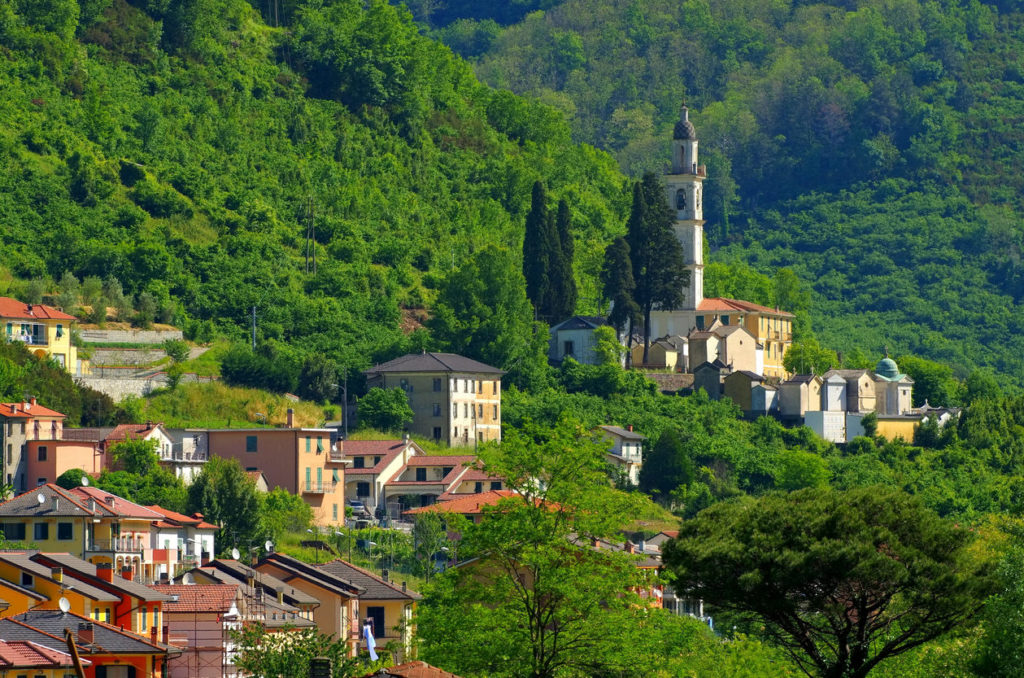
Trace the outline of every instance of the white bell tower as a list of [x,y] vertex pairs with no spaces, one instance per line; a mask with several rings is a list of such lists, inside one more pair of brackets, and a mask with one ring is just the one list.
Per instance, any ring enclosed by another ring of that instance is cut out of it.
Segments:
[[672,168],[665,178],[668,201],[676,216],[674,231],[682,245],[685,263],[691,274],[690,285],[684,290],[683,303],[679,310],[690,311],[696,310],[703,299],[703,206],[702,183],[706,175],[706,167],[698,164],[698,142],[693,124],[689,120],[687,107],[683,103],[679,121],[675,124],[672,146]]

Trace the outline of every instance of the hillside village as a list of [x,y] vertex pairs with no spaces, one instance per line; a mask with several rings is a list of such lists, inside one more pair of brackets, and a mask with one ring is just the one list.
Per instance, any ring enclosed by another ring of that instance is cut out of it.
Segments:
[[[479,523],[494,508],[522,498],[474,452],[502,439],[502,370],[458,354],[423,352],[399,357],[365,370],[367,389],[399,389],[412,412],[402,438],[364,440],[345,437],[357,423],[341,420],[309,428],[295,424],[291,408],[282,427],[172,428],[150,421],[89,428],[67,426],[66,416],[34,398],[0,405],[0,445],[4,480],[15,496],[0,504],[0,523],[6,541],[28,546],[0,551],[3,644],[0,657],[32,655],[33,666],[58,672],[72,669],[72,644],[89,675],[238,676],[239,630],[253,628],[270,635],[314,629],[342,643],[346,657],[384,645],[392,662],[400,665],[416,657],[416,607],[422,596],[382,565],[380,574],[337,557],[329,543],[369,524],[408,535],[424,515]],[[865,434],[864,417],[873,416],[878,436],[910,440],[920,423],[935,415],[942,426],[959,416],[959,410],[911,406],[913,381],[885,356],[874,370],[833,369],[821,374],[787,374],[782,361],[792,342],[792,314],[745,301],[703,297],[701,184],[708,172],[697,161],[697,136],[684,106],[673,141],[673,166],[666,178],[667,199],[676,217],[674,232],[684,244],[691,282],[680,310],[657,312],[648,361],[642,364],[643,345],[622,353],[636,370],[665,371],[687,378],[677,397],[701,390],[711,399],[729,399],[750,419],[771,415],[790,426],[805,425],[827,441],[845,443]],[[117,447],[129,440],[148,443],[162,467],[186,486],[194,483],[212,457],[235,461],[258,492],[283,489],[309,506],[314,564],[279,552],[272,542],[224,545],[221,528],[196,511],[188,516],[158,505],[142,506],[88,482],[122,466]],[[93,371],[70,341],[77,319],[53,307],[3,298],[0,309],[7,337],[81,378]],[[655,576],[662,571],[661,545],[679,533],[668,529],[649,538],[597,539],[580,547],[627,554],[651,584],[639,591],[641,603],[714,625],[701,604]],[[638,486],[648,439],[627,420],[597,427],[609,473],[627,490]],[[569,360],[596,366],[595,331],[606,324],[605,317],[575,316],[551,326],[548,357],[555,366]],[[462,566],[454,546],[426,554],[439,569]],[[425,450],[416,440],[430,440],[446,451]],[[79,486],[65,487],[69,472],[82,479]]]
[[526,0],[514,3],[206,0],[20,0],[0,8],[0,497],[0,678],[584,678],[595,676],[901,678],[1017,676],[1024,633],[1024,396],[1020,395],[1023,280],[1015,166],[1021,9],[994,2],[801,3]]

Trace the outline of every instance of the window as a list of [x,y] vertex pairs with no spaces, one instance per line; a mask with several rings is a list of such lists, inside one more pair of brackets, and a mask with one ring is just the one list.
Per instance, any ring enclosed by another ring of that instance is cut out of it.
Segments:
[[254,435],[247,435],[246,438],[246,452],[258,452],[258,437]]
[[322,477],[322,473],[323,469],[319,467],[316,470],[317,484],[318,489],[323,487]]
[[484,414],[484,407],[481,403],[478,407],[478,417],[482,419]]
[[8,523],[3,525],[3,530],[5,538],[10,541],[22,541],[25,539],[26,531],[26,527],[24,523]]
[[365,458],[360,456],[361,457],[353,457],[353,468],[365,468]]
[[44,522],[40,523],[35,523],[34,526],[34,532],[33,530],[35,540],[48,540],[49,536],[49,524]]
[[29,588],[33,586],[34,581],[32,576],[28,573],[22,572],[20,579],[21,586]]
[[376,465],[380,462],[381,458],[380,456],[374,456],[374,465]]
[[71,540],[73,537],[73,522],[59,522],[57,528],[57,540]]
[[563,348],[563,355],[568,356],[575,356],[574,349],[574,341],[565,341]]
[[449,466],[447,467],[442,467],[442,476],[447,476],[453,469],[454,468]]
[[317,454],[321,454],[324,452],[323,441],[322,437],[316,437],[316,450]]
[[483,442],[484,439],[482,431],[478,431],[477,434],[477,438],[478,442]]
[[311,471],[310,467],[305,467],[305,485],[307,490],[309,490],[311,486]]
[[333,471],[332,469],[332,481],[336,483],[339,482],[339,477],[338,472],[335,468]]
[[501,481],[492,481],[490,484],[490,489],[496,491],[500,490],[502,489],[502,485]]
[[310,454],[311,450],[311,437],[307,436],[305,439],[305,452]]
[[13,445],[9,443],[7,446],[7,464],[13,464]]
[[432,390],[435,392],[442,392],[442,380],[439,378],[434,378],[432,381]]
[[433,416],[436,417],[440,417],[441,415],[441,404],[439,403],[434,403],[433,406]]
[[469,418],[470,414],[469,415],[468,404],[464,403],[463,412],[463,417],[465,418]]
[[730,316],[726,315],[724,315],[720,317],[720,318],[723,325],[728,326],[730,323]]
[[56,327],[56,336],[58,339],[62,338],[64,333],[62,324],[57,324]]
[[434,427],[433,430],[433,438],[436,442],[438,439],[439,441],[442,436],[442,431],[441,427]]
[[474,487],[474,492],[477,493],[481,493],[483,490],[483,483],[479,481],[476,481]]
[[142,607],[140,611],[141,620],[140,629],[141,632],[144,633],[148,632],[148,610],[146,607]]
[[37,487],[44,485],[49,481],[46,477],[40,477],[38,478],[37,479]]
[[453,418],[458,418],[458,403],[453,403],[453,415],[452,413]]
[[459,392],[459,380],[457,379],[452,379],[453,388],[453,392]]
[[497,421],[498,417],[498,405],[493,405],[493,415],[492,415],[494,420]]
[[698,330],[703,330],[705,327],[705,320],[704,316],[696,316],[695,321],[696,319],[696,326]]
[[370,484],[367,482],[358,482],[356,486],[356,493],[358,497],[369,497],[370,493]]
[[336,521],[338,520],[338,506],[336,503],[332,504],[332,519]]
[[38,461],[43,462],[47,461],[47,446],[39,446],[37,449]]
[[416,481],[421,482],[426,481],[426,468],[417,468],[415,476],[416,476]]

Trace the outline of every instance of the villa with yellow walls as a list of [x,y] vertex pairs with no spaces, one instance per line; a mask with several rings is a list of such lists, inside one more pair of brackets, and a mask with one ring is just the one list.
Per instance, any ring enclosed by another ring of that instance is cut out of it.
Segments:
[[78,350],[71,342],[71,329],[77,318],[53,307],[40,304],[27,304],[9,297],[0,297],[0,330],[7,341],[16,341],[24,343],[29,350],[38,357],[48,357],[76,376],[81,376],[89,373],[88,360],[79,360]]

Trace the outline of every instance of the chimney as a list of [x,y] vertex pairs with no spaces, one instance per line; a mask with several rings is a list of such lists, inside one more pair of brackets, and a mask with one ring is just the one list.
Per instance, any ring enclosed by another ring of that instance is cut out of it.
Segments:
[[92,623],[87,623],[83,622],[78,624],[78,642],[81,644],[92,644],[94,641],[94,627]]
[[31,315],[33,312],[33,304],[30,303],[26,305],[27,307],[27,312]]
[[28,413],[31,409],[32,404],[30,402],[26,401],[25,401],[23,405],[24,411]]
[[403,442],[405,446],[408,446],[410,442],[410,435],[408,432],[404,432],[406,433],[403,433]]
[[625,550],[630,554],[634,554],[637,552],[633,543],[629,541],[628,540],[625,544]]
[[401,584],[402,591],[405,592],[407,591],[407,583],[406,581],[402,581]]
[[123,579],[131,581],[132,579],[132,569],[129,567],[123,567],[121,571],[121,575]]
[[18,411],[18,404],[16,403],[12,403],[11,406],[12,414],[16,414]]
[[29,404],[34,407],[37,403],[37,399],[34,395],[29,398]]
[[57,496],[52,497],[52,510],[55,512],[59,511],[58,510],[58,504],[59,500]]
[[113,578],[113,566],[108,563],[99,563],[96,567],[97,578],[112,584]]
[[63,571],[62,567],[55,567],[51,569],[51,578],[58,582],[63,582]]
[[294,428],[294,408],[288,408],[287,411],[287,424],[286,424],[288,428]]
[[284,590],[282,589],[277,591],[277,600],[279,605],[283,605],[284,603]]
[[106,504],[107,502],[112,508],[115,504],[115,496],[113,495],[109,495],[105,497]]
[[630,432],[633,432],[633,425],[631,424],[627,426],[627,430]]

